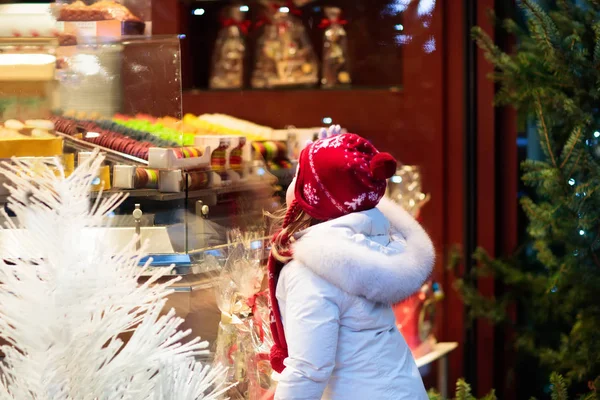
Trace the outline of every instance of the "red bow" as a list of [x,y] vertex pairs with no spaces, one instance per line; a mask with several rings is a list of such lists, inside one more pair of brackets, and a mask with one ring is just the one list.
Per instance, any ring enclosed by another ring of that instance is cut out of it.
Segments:
[[349,22],[348,21],[343,19],[337,20],[332,20],[325,18],[323,18],[318,27],[322,29],[330,26],[334,23],[336,23],[340,25],[345,25]]
[[236,21],[236,20],[232,18],[227,18],[229,19],[223,19],[221,22],[222,26],[225,27],[237,26],[243,34],[247,35],[251,22],[246,20],[242,21]]

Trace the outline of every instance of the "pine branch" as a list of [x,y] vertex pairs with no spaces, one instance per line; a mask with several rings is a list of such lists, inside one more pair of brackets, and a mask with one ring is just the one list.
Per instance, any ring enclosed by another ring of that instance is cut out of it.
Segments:
[[582,132],[582,128],[581,127],[577,127],[572,135],[566,143],[563,152],[567,152],[560,166],[561,170],[563,168],[568,161],[575,147],[578,143]]
[[544,116],[543,108],[539,96],[536,96],[536,107],[539,120],[542,127],[545,141],[544,142],[547,147],[547,151],[550,158],[554,167],[557,167],[557,165],[551,145],[548,129],[546,123]]
[[556,373],[552,373],[550,380],[552,387],[552,391],[551,396],[552,400],[568,400],[567,387],[565,383],[564,378],[560,375]]

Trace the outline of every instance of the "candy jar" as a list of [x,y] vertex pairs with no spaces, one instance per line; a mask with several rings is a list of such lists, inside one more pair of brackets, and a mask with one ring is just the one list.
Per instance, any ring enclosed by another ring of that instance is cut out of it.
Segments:
[[240,6],[235,6],[227,9],[225,15],[227,16],[221,20],[222,27],[218,34],[213,54],[211,73],[209,85],[214,89],[230,89],[241,88],[243,84],[244,63],[244,59],[246,48],[245,37],[248,30],[248,21],[245,20],[244,13],[240,11]]
[[343,25],[348,23],[340,18],[341,14],[340,8],[334,7],[325,7],[325,12],[326,18],[321,22],[320,27],[325,29],[324,36],[321,72],[321,85],[328,88],[351,84],[351,79],[349,69],[347,43],[347,35]]

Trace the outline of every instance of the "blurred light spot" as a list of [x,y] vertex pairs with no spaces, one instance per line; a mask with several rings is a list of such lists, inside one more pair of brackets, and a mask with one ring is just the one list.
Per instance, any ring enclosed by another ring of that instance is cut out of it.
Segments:
[[395,183],[401,183],[402,181],[402,177],[400,176],[393,176],[391,179],[392,182]]
[[260,177],[261,176],[265,175],[265,169],[263,168],[258,168],[257,173]]
[[99,185],[101,182],[100,178],[98,177],[94,178],[92,181],[92,185]]
[[289,13],[290,11],[290,9],[289,8],[284,6],[285,7],[281,7],[279,8],[279,12],[285,13]]
[[431,15],[435,6],[435,0],[420,0],[419,3],[417,12],[419,16]]
[[249,10],[249,6],[245,5],[241,5],[243,6],[240,6],[239,10],[242,12],[248,12]]
[[436,45],[435,38],[430,38],[423,46],[424,51],[429,54],[435,51],[436,49]]
[[323,123],[326,124],[331,124],[333,121],[331,117],[324,117],[322,120]]
[[193,15],[198,16],[204,15],[205,14],[205,10],[202,8],[197,8],[193,10]]
[[595,131],[594,133],[594,137],[597,138],[599,138],[600,136],[600,131]]
[[412,0],[394,0],[393,3],[387,6],[382,13],[384,15],[395,15],[399,14],[403,12],[407,9],[409,5]]
[[394,29],[397,31],[403,31],[404,29],[403,25],[402,24],[398,24],[394,26]]
[[568,183],[570,186],[574,186],[576,182],[572,177],[571,179],[569,179]]
[[580,236],[581,236],[585,235],[585,231],[583,229],[579,231]]
[[264,246],[262,246],[263,242],[261,240],[252,241],[250,246],[252,250],[255,250],[260,249]]
[[404,45],[410,43],[412,39],[412,36],[401,34],[395,36],[395,41],[397,45]]
[[100,134],[96,132],[87,132],[85,136],[85,138],[95,138],[100,136]]

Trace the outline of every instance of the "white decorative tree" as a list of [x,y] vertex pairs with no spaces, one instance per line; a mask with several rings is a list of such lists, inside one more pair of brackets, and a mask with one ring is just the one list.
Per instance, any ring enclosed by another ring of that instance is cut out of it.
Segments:
[[[136,250],[135,238],[120,249],[109,248],[106,230],[98,229],[92,242],[84,233],[90,229],[107,227],[113,210],[125,199],[125,195],[115,194],[105,198],[99,197],[90,207],[90,189],[104,157],[96,153],[66,179],[58,162],[53,167],[17,161],[3,164],[0,170],[11,182],[8,207],[17,214],[16,222],[8,222],[7,226],[21,251],[35,256],[7,261],[4,253],[0,262],[0,336],[10,344],[1,347],[5,357],[0,366],[0,399],[32,400],[163,399],[183,400],[216,399],[224,392],[224,369],[200,365],[195,357],[207,353],[207,343],[197,338],[183,344],[180,340],[191,333],[177,330],[183,320],[176,317],[173,309],[165,315],[161,314],[175,278],[164,284],[158,279],[169,273],[169,268],[152,270],[138,266],[145,250]],[[120,337],[125,331],[133,334],[125,344]],[[141,285],[139,279],[142,274],[151,274]]]

